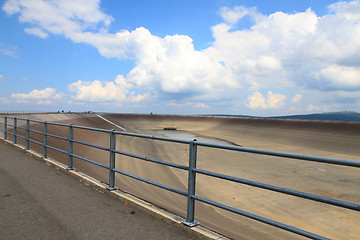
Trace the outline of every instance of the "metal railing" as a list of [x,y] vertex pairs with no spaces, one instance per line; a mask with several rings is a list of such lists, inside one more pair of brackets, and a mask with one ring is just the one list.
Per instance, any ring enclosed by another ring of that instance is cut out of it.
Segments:
[[[13,135],[13,143],[17,145],[17,137],[21,138],[25,140],[25,149],[29,150],[31,142],[41,145],[43,148],[43,157],[47,159],[47,149],[49,148],[68,155],[68,170],[73,170],[73,159],[76,158],[109,170],[108,190],[118,189],[115,186],[115,175],[116,173],[129,177],[183,196],[187,198],[187,211],[186,220],[182,223],[190,227],[195,226],[200,223],[195,221],[195,201],[202,202],[246,217],[293,233],[313,239],[328,239],[326,238],[304,230],[260,216],[196,195],[196,175],[199,174],[234,182],[272,191],[294,196],[343,208],[360,211],[360,205],[348,202],[303,192],[258,182],[204,170],[197,168],[197,146],[222,149],[233,151],[274,156],[293,159],[339,165],[360,168],[360,161],[308,155],[266,150],[258,149],[229,145],[222,145],[196,141],[196,139],[188,141],[170,138],[109,130],[80,126],[43,121],[33,120],[7,116],[0,116],[4,120],[0,123],[3,127],[0,130],[3,134],[3,139],[8,140],[8,134]],[[147,139],[185,144],[189,145],[189,162],[188,166],[173,163],[121,151],[116,149],[116,135],[122,135]],[[175,168],[184,170],[188,172],[188,186],[186,192],[181,190],[158,183],[123,171],[115,168],[115,155],[118,154]],[[110,143],[109,147],[103,147],[74,139],[74,128],[106,133],[109,134]],[[74,143],[108,151],[110,154],[108,165],[93,161],[84,157],[74,154]],[[53,135],[48,133],[48,125],[62,126],[68,128],[68,137]],[[47,144],[47,137],[51,137],[64,140],[68,142],[68,150],[66,151]],[[43,125],[43,131],[39,131],[29,128],[32,122],[38,123]],[[35,133],[43,135],[43,142],[36,141],[30,137],[30,133]],[[26,137],[17,133],[18,128],[26,132]],[[26,121],[25,127],[19,126],[18,121]],[[13,124],[9,124],[9,119],[13,119]]]

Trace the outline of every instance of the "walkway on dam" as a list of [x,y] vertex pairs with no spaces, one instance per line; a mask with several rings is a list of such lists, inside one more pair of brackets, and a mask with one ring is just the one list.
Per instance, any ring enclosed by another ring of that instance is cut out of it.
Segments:
[[70,175],[63,170],[59,169],[10,144],[0,140],[0,239],[134,239],[196,239],[196,235],[184,230],[181,226],[177,226],[164,222],[158,217],[152,216],[140,208],[133,205],[129,205],[118,197],[112,195],[105,190],[97,189],[90,184],[86,184],[78,178]]

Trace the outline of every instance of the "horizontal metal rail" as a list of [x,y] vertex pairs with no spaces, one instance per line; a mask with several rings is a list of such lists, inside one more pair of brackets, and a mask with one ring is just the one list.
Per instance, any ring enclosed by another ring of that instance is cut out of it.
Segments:
[[69,124],[56,123],[52,122],[46,122],[50,125],[59,126],[65,127],[69,127]]
[[65,154],[68,154],[68,152],[55,147],[48,145],[46,145],[44,146],[57,151]]
[[258,182],[253,181],[239,178],[231,176],[221,174],[208,171],[199,169],[194,169],[194,171],[201,174],[210,176],[239,183],[255,187],[264,189],[281,193],[298,197],[328,204],[345,208],[353,210],[360,211],[360,205],[325,197],[307,193],[289,189],[275,186]]
[[70,140],[74,143],[76,143],[87,146],[92,147],[103,150],[108,151],[110,151],[110,149],[108,148],[96,145],[95,145],[88,143],[76,140]]
[[25,127],[17,126],[16,127],[16,128],[26,130],[26,128]]
[[22,138],[20,139],[25,139],[26,141],[26,137],[25,137],[21,135],[18,135],[16,136]]
[[73,128],[75,128],[87,130],[101,132],[108,133],[112,132],[109,130],[102,129],[96,128],[86,127],[82,126],[72,125]]
[[7,134],[15,135],[19,135],[12,132],[8,131]]
[[31,139],[29,139],[29,141],[37,144],[40,145],[44,146],[44,144],[35,140]]
[[256,154],[267,155],[279,157],[289,158],[293,159],[302,160],[332,164],[339,165],[355,167],[360,167],[360,161],[342,159],[336,158],[317,156],[302,154],[291,153],[278,151],[267,150],[252,148],[228,145],[222,145],[202,142],[198,142],[196,143],[199,147],[200,146],[223,149]]
[[[5,121],[0,123],[3,127],[0,131],[4,133],[4,138],[7,139],[7,134],[13,135],[14,144],[17,144],[16,137],[26,140],[27,145],[25,149],[29,149],[29,141],[43,146],[44,157],[47,157],[47,148],[49,148],[68,155],[68,169],[73,169],[72,165],[73,158],[85,161],[109,170],[109,190],[116,189],[114,185],[115,179],[115,173],[123,175],[154,186],[188,197],[187,216],[184,225],[193,226],[197,224],[194,219],[195,209],[195,200],[262,222],[309,238],[323,240],[327,238],[260,216],[198,196],[195,194],[196,174],[200,174],[237,183],[298,197],[356,211],[360,211],[360,205],[308,193],[249,180],[196,168],[197,148],[199,146],[241,152],[279,157],[297,160],[301,160],[353,167],[360,167],[360,161],[317,156],[283,152],[251,148],[229,145],[224,145],[202,142],[194,140],[189,141],[164,137],[147,135],[95,128],[42,121],[14,117],[0,116]],[[178,143],[189,145],[189,165],[187,166],[125,152],[116,149],[116,135],[120,135],[139,138]],[[188,171],[189,176],[187,192],[161,184],[151,180],[125,172],[115,168],[115,153],[120,155]],[[109,134],[110,138],[110,147],[104,147],[77,140],[73,138],[73,130],[75,128],[84,130],[93,131]],[[110,161],[109,166],[86,158],[73,153],[73,143],[75,143],[110,152]],[[64,137],[48,133],[47,125],[54,125],[68,128],[69,132],[69,137]],[[69,147],[67,151],[47,144],[47,137],[51,137],[63,140],[68,141]],[[30,122],[43,124],[43,131],[38,131],[30,128]],[[30,133],[35,133],[43,136],[43,143],[30,138]],[[27,122],[26,127],[18,126],[17,120],[22,120]],[[26,131],[26,137],[16,132],[19,129]],[[7,119],[14,119],[13,124],[8,123]]]
[[183,191],[167,186],[150,180],[134,175],[123,171],[121,171],[117,169],[112,169],[116,172],[125,176],[141,181],[151,185],[153,185],[166,190],[179,194],[185,196],[187,195],[187,193]]
[[44,135],[48,136],[59,139],[67,141],[69,141],[69,139],[65,137],[55,135],[47,133]]
[[150,135],[139,134],[126,132],[114,131],[114,133],[120,135],[136,137],[150,139],[162,141],[173,142],[185,144],[189,144],[190,141],[178,139],[163,137],[156,136]]
[[79,159],[93,164],[104,168],[106,169],[110,169],[109,166],[96,162],[80,156],[79,155],[71,154],[70,154],[71,156]]
[[[36,120],[30,119],[30,122],[40,123],[44,123],[45,121]],[[27,119],[23,119],[21,120],[25,120]]]
[[190,169],[186,166],[182,165],[173,163],[160,160],[155,159],[142,156],[133,154],[131,153],[124,152],[116,150],[114,152],[118,154],[134,158],[140,159],[142,160],[151,162],[176,168],[186,170]]
[[31,129],[29,129],[29,131],[35,133],[39,134],[44,135],[44,132]]

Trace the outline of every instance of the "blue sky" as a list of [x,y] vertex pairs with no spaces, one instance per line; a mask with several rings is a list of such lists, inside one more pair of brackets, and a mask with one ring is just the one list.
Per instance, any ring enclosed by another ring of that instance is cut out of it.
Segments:
[[311,0],[289,1],[230,1],[226,0],[210,1],[165,1],[65,0],[61,1],[27,0],[1,0],[0,23],[0,110],[37,111],[83,111],[87,110],[113,112],[184,114],[220,113],[265,116],[348,110],[360,112],[360,1],[319,1]]

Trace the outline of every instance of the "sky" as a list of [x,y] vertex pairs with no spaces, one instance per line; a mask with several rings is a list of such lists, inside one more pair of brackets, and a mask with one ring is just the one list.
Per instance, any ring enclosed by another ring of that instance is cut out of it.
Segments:
[[184,0],[180,1],[96,0],[0,0],[0,111],[90,111],[132,113],[182,114],[224,114],[266,116],[289,115],[350,110],[360,112],[360,1],[300,0],[295,1],[281,0]]

